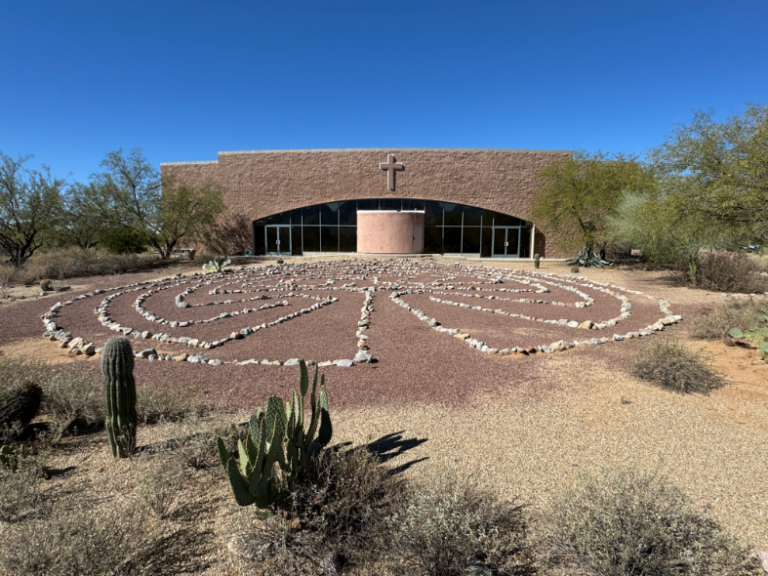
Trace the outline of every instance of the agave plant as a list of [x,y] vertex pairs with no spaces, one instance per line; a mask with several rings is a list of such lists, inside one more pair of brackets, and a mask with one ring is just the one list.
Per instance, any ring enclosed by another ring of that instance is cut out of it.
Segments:
[[225,267],[231,263],[231,259],[224,257],[217,257],[202,266],[203,270],[206,272],[220,272]]
[[218,438],[218,447],[221,461],[227,473],[237,503],[241,506],[255,505],[260,508],[267,508],[274,505],[287,508],[292,487],[310,472],[313,458],[330,442],[332,434],[327,395],[322,376],[319,398],[316,394],[318,375],[316,367],[309,404],[310,408],[309,427],[305,430],[304,404],[309,387],[307,367],[303,359],[300,363],[301,374],[300,385],[301,397],[294,389],[291,401],[284,404],[281,398],[274,395],[269,397],[266,412],[259,406],[250,418],[248,437],[245,444],[238,440],[238,459],[231,457],[222,439]]
[[732,328],[729,332],[730,336],[737,339],[744,339],[752,341],[757,347],[758,352],[764,359],[768,358],[768,313],[762,310],[757,310],[760,317],[760,322],[751,322],[747,330],[742,331],[740,328]]

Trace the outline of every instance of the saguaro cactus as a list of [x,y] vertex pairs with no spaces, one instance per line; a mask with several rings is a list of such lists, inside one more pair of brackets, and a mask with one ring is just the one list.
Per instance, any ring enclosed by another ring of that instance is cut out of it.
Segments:
[[136,401],[135,382],[133,376],[134,359],[130,342],[125,338],[115,338],[110,340],[104,345],[102,367],[106,400],[106,426],[110,451],[115,458],[122,458],[131,453],[135,447],[136,437],[137,416],[135,407]]

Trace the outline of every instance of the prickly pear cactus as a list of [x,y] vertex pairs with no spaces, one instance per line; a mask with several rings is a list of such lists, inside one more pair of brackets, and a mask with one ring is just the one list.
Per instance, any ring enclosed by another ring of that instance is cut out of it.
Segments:
[[137,416],[135,407],[136,401],[135,381],[133,375],[134,359],[130,342],[125,338],[115,338],[110,340],[104,345],[102,367],[106,400],[106,426],[110,451],[115,458],[123,458],[132,452],[135,447],[136,439]]
[[291,488],[310,473],[314,458],[332,439],[332,429],[326,388],[322,377],[319,398],[317,394],[317,367],[315,371],[309,403],[310,411],[307,430],[305,428],[305,402],[309,387],[308,371],[305,362],[300,360],[300,395],[293,391],[291,401],[285,402],[278,396],[269,396],[266,412],[260,407],[252,414],[249,424],[249,435],[245,443],[238,441],[238,458],[233,458],[229,453],[222,439],[217,439],[221,462],[228,476],[237,503],[241,506],[255,505],[260,508],[275,506],[285,508],[290,505]]

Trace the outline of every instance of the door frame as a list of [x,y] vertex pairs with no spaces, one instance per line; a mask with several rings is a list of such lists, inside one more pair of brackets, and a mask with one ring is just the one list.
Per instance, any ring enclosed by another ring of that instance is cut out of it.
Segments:
[[[491,243],[491,258],[519,258],[520,254],[521,236],[523,227],[519,226],[492,226]],[[496,230],[503,230],[505,231],[504,236],[504,240],[503,253],[497,253],[495,244],[496,240]],[[516,253],[512,254],[507,253],[509,247],[510,237],[510,231],[514,231],[513,233],[517,234],[517,249]]]
[[[292,253],[292,241],[291,224],[269,224],[264,226],[265,253],[266,255],[275,256],[290,256]],[[275,229],[277,236],[277,252],[269,252],[269,245],[268,234],[270,229]],[[280,242],[280,228],[286,228],[288,232],[288,245],[287,250],[284,250]]]

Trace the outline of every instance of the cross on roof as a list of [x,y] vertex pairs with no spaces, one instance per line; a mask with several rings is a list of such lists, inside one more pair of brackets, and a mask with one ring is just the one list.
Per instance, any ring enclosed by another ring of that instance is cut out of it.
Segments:
[[404,165],[395,161],[395,156],[389,153],[387,163],[379,163],[379,169],[387,171],[387,186],[389,190],[394,191],[395,189],[395,171],[400,169],[400,171],[404,170]]

